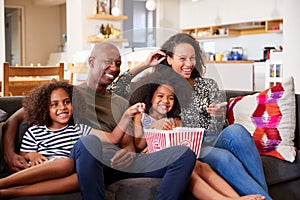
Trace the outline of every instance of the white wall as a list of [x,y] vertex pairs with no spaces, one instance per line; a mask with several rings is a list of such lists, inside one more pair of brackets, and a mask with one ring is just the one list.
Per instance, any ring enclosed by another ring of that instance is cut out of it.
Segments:
[[300,1],[298,0],[288,0],[290,1],[285,1],[283,8],[284,14],[284,24],[283,43],[284,47],[283,62],[283,68],[284,66],[283,75],[286,76],[294,76],[295,83],[296,89],[296,93],[300,94],[300,70],[299,55],[300,39],[299,35],[300,31],[300,14],[299,10],[300,6]]
[[[193,2],[190,0],[180,0],[180,28],[188,28],[200,26],[212,25],[218,25],[218,23],[216,24],[216,20],[217,16],[219,16],[223,24],[255,20],[263,20],[282,17],[283,12],[282,11],[284,0],[200,0],[197,2]],[[275,4],[279,14],[275,16],[274,14]]]
[[[0,52],[4,52],[2,53],[0,53],[0,61],[1,63],[5,62],[5,30],[4,28],[0,28]],[[4,0],[0,0],[0,13],[4,13]],[[4,23],[4,15],[1,15],[0,18],[0,27],[4,27],[5,26]],[[2,80],[2,70],[1,71],[0,69],[0,75],[0,76]],[[0,68],[1,69],[3,68],[1,66]]]
[[48,7],[44,6],[26,5],[25,8],[25,34],[26,50],[25,48],[26,54],[26,64],[34,63],[35,64],[39,63],[42,65],[46,65],[51,52],[58,52],[58,45],[61,45],[62,41],[62,38],[60,22],[60,6],[54,6]]
[[180,32],[180,27],[178,22],[180,21],[180,14],[179,16],[180,10],[180,0],[159,0],[157,4],[157,12],[156,10],[157,16],[157,37],[157,45],[158,47],[162,45],[170,36],[175,34],[176,33]]

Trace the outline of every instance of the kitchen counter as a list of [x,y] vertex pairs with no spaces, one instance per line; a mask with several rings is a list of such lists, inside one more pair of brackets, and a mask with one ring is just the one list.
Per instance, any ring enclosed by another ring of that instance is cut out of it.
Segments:
[[211,61],[207,60],[207,61],[204,62],[207,63],[222,63],[226,64],[239,63],[248,63],[252,64],[257,61],[253,60],[235,60],[221,61]]
[[205,65],[206,65],[206,72],[204,76],[207,77],[212,78],[217,81],[219,87],[225,90],[253,91],[262,91],[265,87],[265,80],[266,66],[265,62],[257,62],[253,60],[231,60],[229,61],[207,61]]

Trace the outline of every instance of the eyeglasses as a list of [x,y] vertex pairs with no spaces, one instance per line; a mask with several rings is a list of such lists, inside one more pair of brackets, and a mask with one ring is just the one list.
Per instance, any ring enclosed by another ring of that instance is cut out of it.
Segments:
[[112,65],[114,62],[116,66],[117,67],[119,68],[121,66],[122,62],[121,60],[119,60],[107,59],[103,61],[105,65]]

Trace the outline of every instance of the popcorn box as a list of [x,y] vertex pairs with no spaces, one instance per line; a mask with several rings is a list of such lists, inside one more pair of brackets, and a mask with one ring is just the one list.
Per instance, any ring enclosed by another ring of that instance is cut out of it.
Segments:
[[203,134],[205,129],[201,128],[191,128],[179,127],[181,128],[176,128],[172,130],[164,130],[150,129],[146,129],[145,128],[144,133],[148,147],[149,152],[155,152],[165,148],[180,145],[186,146],[192,149],[198,158],[199,158],[201,146],[203,138]]

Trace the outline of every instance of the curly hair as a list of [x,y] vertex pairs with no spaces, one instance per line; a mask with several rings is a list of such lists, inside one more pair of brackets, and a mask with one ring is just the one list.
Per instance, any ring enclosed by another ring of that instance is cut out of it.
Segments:
[[145,112],[149,114],[149,110],[152,106],[151,101],[154,93],[158,87],[158,86],[163,84],[171,86],[174,92],[175,102],[174,100],[174,105],[171,111],[167,113],[167,117],[179,117],[182,108],[188,106],[191,101],[192,92],[192,88],[186,79],[184,79],[170,68],[162,64],[158,64],[155,68],[160,69],[152,73],[148,76],[144,78],[137,82],[132,83],[132,87],[133,91],[131,94],[129,102],[131,106],[135,104],[135,103],[142,102],[146,104],[146,108]]
[[[160,49],[164,52],[169,56],[172,58],[173,58],[174,53],[174,49],[176,45],[183,43],[187,43],[193,46],[194,50],[195,50],[196,62],[195,68],[193,70],[191,76],[191,78],[201,77],[204,75],[205,69],[206,68],[204,64],[203,57],[203,52],[200,47],[199,43],[195,38],[188,34],[184,33],[179,33],[172,36],[162,45]],[[170,66],[165,59],[163,62],[163,64]]]
[[74,123],[74,116],[82,116],[82,114],[86,109],[86,103],[83,96],[78,89],[72,85],[64,81],[58,81],[54,79],[51,83],[46,83],[39,87],[31,91],[23,100],[22,104],[26,112],[26,116],[29,124],[42,125],[49,125],[52,121],[49,114],[50,97],[53,90],[60,88],[65,90],[69,96],[72,103],[72,107],[73,115],[69,123]]

